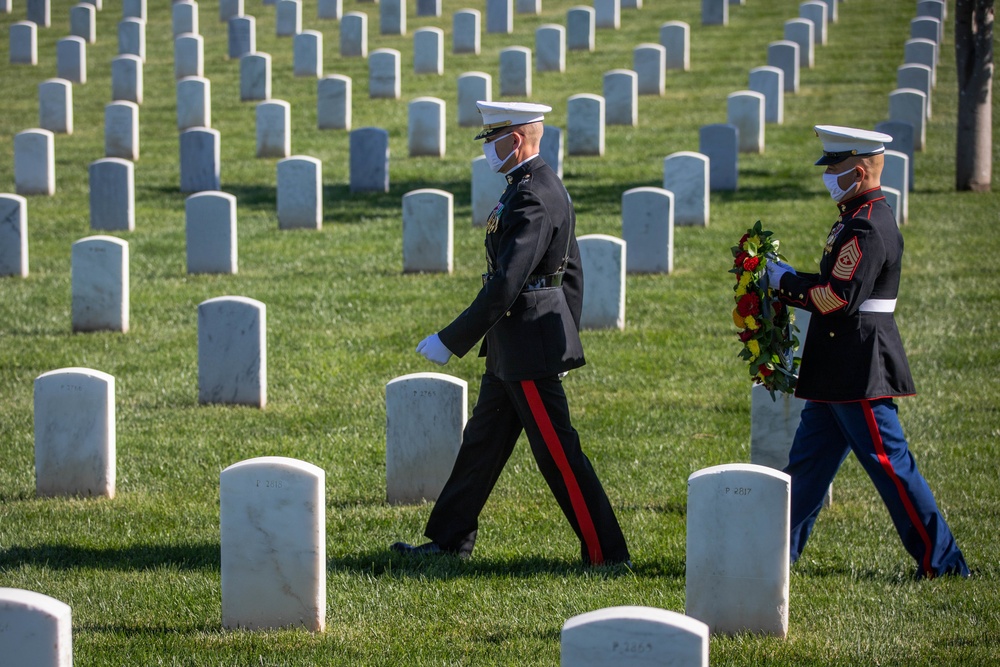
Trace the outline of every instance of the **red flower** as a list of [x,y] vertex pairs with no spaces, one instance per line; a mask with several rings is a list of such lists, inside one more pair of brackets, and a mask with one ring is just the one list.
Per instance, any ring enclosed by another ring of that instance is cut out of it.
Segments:
[[737,303],[737,310],[740,315],[744,317],[755,316],[760,313],[760,299],[758,295],[754,293],[749,293],[740,297],[739,301]]
[[760,261],[759,257],[754,256],[745,258],[742,263],[744,269],[748,271],[754,271],[758,266]]
[[749,237],[749,233],[747,233],[743,235],[739,241],[738,245],[742,248],[743,245]]
[[746,251],[741,251],[736,257],[734,261],[734,265],[738,268],[742,268],[745,260],[750,256]]
[[759,368],[759,374],[763,377],[770,377],[774,372],[765,365],[761,365]]
[[754,331],[746,329],[738,333],[740,341],[745,343],[751,339],[754,335]]

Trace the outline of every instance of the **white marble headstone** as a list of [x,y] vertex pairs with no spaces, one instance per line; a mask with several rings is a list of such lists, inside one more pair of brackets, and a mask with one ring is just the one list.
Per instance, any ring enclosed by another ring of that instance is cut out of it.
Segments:
[[455,12],[453,16],[453,54],[479,54],[481,42],[481,13],[474,9],[464,9]]
[[23,195],[53,195],[55,191],[54,135],[51,131],[43,129],[30,129],[17,133],[14,138],[14,172],[16,193]]
[[368,19],[367,14],[362,12],[349,12],[342,17],[340,25],[340,56],[345,57],[367,57],[368,53],[367,40],[368,27],[367,23]]
[[731,93],[727,96],[727,123],[738,128],[739,134],[739,151],[745,153],[763,153],[765,145],[765,121],[764,117],[765,101],[764,95],[754,91],[745,90]]
[[390,156],[389,133],[384,128],[366,127],[351,131],[349,140],[350,160],[350,192],[388,192],[390,185],[390,172],[389,168]]
[[222,624],[224,628],[256,630],[288,627],[323,633],[326,623],[326,546],[325,471],[313,464],[286,457],[268,456],[246,460],[229,466],[220,473],[220,525]]
[[592,7],[578,6],[570,8],[567,12],[566,26],[567,32],[567,50],[582,50],[592,52],[595,48],[595,11]]
[[770,66],[760,66],[750,70],[748,78],[748,89],[762,94],[764,98],[765,110],[765,123],[783,124],[784,94],[784,71],[778,68]]
[[111,98],[115,101],[126,101],[142,105],[144,88],[143,83],[143,61],[137,56],[127,54],[114,57],[111,62]]
[[33,405],[36,491],[39,496],[63,496],[68,495],[114,497],[116,488],[115,378],[107,373],[85,368],[64,368],[43,373],[35,379]]
[[821,45],[827,44],[828,13],[829,7],[826,2],[814,0],[801,3],[799,7],[799,14],[801,18],[811,21],[814,26],[814,43]]
[[72,614],[70,606],[59,600],[37,592],[11,588],[0,588],[0,652],[6,664],[39,667],[73,667],[72,635]]
[[229,20],[227,27],[227,54],[229,59],[239,59],[246,55],[256,52],[256,20],[254,16],[236,16]]
[[563,132],[561,128],[551,125],[544,125],[543,135],[540,141],[539,148],[539,155],[556,173],[561,180],[563,176],[564,149]]
[[236,17],[240,16],[244,14],[245,6],[244,0],[219,0],[219,22],[226,23]]
[[937,46],[935,42],[931,40],[923,38],[908,39],[904,44],[904,64],[922,64],[931,68],[932,72],[932,86],[936,86],[936,68]]
[[477,101],[492,101],[492,77],[488,73],[476,71],[462,73],[457,79],[458,123],[460,127],[482,127],[482,117],[478,110]]
[[603,156],[605,148],[605,99],[601,96],[585,93],[570,96],[567,101],[567,156],[580,155]]
[[406,34],[407,26],[406,27],[407,0],[381,0],[380,5],[379,14],[380,34],[385,35],[395,35],[400,36]]
[[135,230],[134,175],[134,162],[120,158],[104,158],[90,163],[89,171],[90,226],[92,230],[121,231],[131,231]]
[[13,194],[0,194],[0,276],[10,276],[27,277],[29,272],[28,249],[27,209],[27,201],[24,197]]
[[807,19],[797,18],[784,21],[784,39],[799,44],[799,67],[807,69],[814,67],[815,56],[814,43],[815,43],[814,26],[813,22]]
[[451,193],[436,189],[418,189],[405,194],[402,199],[402,226],[403,272],[432,272],[451,273],[453,266],[453,238],[454,198]]
[[425,16],[440,17],[441,13],[441,0],[417,0],[417,5],[416,10],[417,16]]
[[148,19],[147,6],[147,0],[122,0],[122,15],[123,19],[132,17],[144,20]]
[[609,125],[626,125],[634,128],[639,122],[639,76],[630,69],[614,69],[604,73],[603,81],[605,109],[604,122]]
[[298,34],[302,31],[302,3],[298,0],[278,0],[275,9],[275,24],[277,37],[291,37]]
[[181,132],[179,141],[180,163],[180,192],[216,191],[220,189],[220,134],[218,130],[207,128],[192,128]]
[[784,91],[790,93],[798,93],[800,66],[799,45],[795,42],[784,40],[770,42],[767,49],[767,65],[781,69],[783,74]]
[[290,155],[291,149],[290,104],[283,100],[270,100],[259,104],[256,108],[256,156],[260,158],[285,158]]
[[701,18],[703,26],[714,25],[718,25],[727,26],[729,21],[729,4],[731,0],[702,0],[701,5]]
[[616,30],[620,28],[620,20],[621,0],[594,0],[593,4],[595,11],[595,27],[601,29],[611,29]]
[[86,43],[84,39],[74,36],[59,39],[56,45],[57,77],[74,83],[83,84],[87,82],[87,64]]
[[674,193],[674,223],[680,226],[708,226],[710,218],[710,202],[709,191],[710,169],[709,158],[701,153],[681,151],[667,155],[663,163],[663,188]]
[[116,101],[105,105],[105,121],[104,125],[105,147],[105,156],[135,161],[139,159],[140,152],[139,143],[139,108],[135,103],[127,101]]
[[240,56],[240,101],[263,101],[271,98],[271,54],[255,52]]
[[267,399],[266,305],[260,301],[240,296],[224,296],[207,300],[198,305],[198,369],[199,403],[210,403],[249,405],[261,408],[265,407]]
[[37,50],[37,25],[30,21],[19,21],[10,25],[8,37],[9,41],[9,62],[13,65],[19,64],[36,65],[38,61]]
[[908,195],[910,191],[908,177],[910,157],[903,152],[887,149],[884,153],[884,163],[881,181],[883,185],[896,189],[900,194],[898,208],[894,210],[899,225],[904,225],[908,223]]
[[72,331],[96,331],[105,330],[127,332],[129,328],[129,247],[126,241],[110,236],[96,235],[79,240],[73,244],[71,255],[72,313]]
[[174,39],[174,75],[177,80],[187,77],[202,77],[204,73],[204,43],[201,35],[190,33],[185,33]]
[[665,74],[666,49],[661,44],[643,43],[633,48],[633,68],[637,76],[637,94],[642,95],[663,96],[665,89]]
[[340,20],[343,15],[343,0],[318,0],[317,9],[317,18],[322,19],[327,19]]
[[509,34],[513,32],[513,4],[512,0],[486,0],[486,33]]
[[[199,6],[196,2],[185,0],[180,2],[174,2],[171,15],[172,23],[172,34],[176,37],[182,34],[187,33],[200,34],[199,17]],[[226,4],[225,0],[220,3],[220,13]]]
[[93,5],[81,3],[70,8],[70,35],[82,38],[88,44],[93,44],[96,40],[96,11]]
[[277,216],[280,229],[321,229],[323,214],[322,179],[322,164],[320,160],[309,156],[298,155],[281,160],[277,163]]
[[509,96],[526,98],[531,96],[532,84],[532,54],[530,48],[519,46],[513,46],[502,49],[499,54],[499,92],[501,97]]
[[688,23],[681,21],[668,21],[661,25],[659,33],[659,43],[666,48],[665,63],[666,69],[675,69],[685,71],[690,70],[690,27]]
[[188,76],[176,81],[176,100],[177,130],[182,131],[197,127],[211,128],[211,83],[209,79],[199,76]]
[[586,287],[582,306],[581,321],[581,329],[625,329],[626,257],[626,244],[624,240],[601,234],[579,236],[578,241]]
[[626,191],[622,196],[622,239],[629,250],[625,267],[628,273],[671,273],[673,266],[674,194],[668,190],[652,187],[638,187]]
[[401,55],[398,50],[387,48],[375,49],[368,57],[369,69],[369,98],[399,99],[401,95],[401,67],[400,63]]
[[444,33],[440,28],[432,27],[428,27],[415,30],[413,38],[413,52],[414,74],[431,74],[442,75],[444,68]]
[[432,97],[416,97],[408,104],[408,145],[410,157],[419,156],[444,157],[446,151],[445,130],[445,101],[441,99]]
[[472,226],[477,227],[486,226],[490,214],[497,204],[507,185],[504,174],[493,171],[484,155],[479,155],[471,161],[471,192]]
[[321,78],[323,74],[323,34],[313,30],[304,30],[294,36],[293,47],[293,75],[299,77]]
[[932,79],[933,73],[930,67],[924,65],[911,63],[902,65],[897,68],[897,88],[909,88],[919,90],[925,94],[927,105],[926,110],[928,119],[932,118]]
[[119,47],[118,52],[119,55],[135,55],[145,62],[146,58],[146,22],[142,19],[133,17],[129,17],[122,20],[118,25],[118,43]]
[[417,373],[396,378],[386,384],[386,473],[388,502],[392,504],[418,503],[424,500],[436,500],[450,474],[462,442],[462,434],[467,418],[467,383],[463,380],[439,373]]
[[329,75],[319,80],[317,84],[317,121],[318,129],[337,129],[350,130],[352,125],[352,79],[344,75]]
[[738,187],[738,176],[739,130],[733,125],[720,123],[701,126],[699,130],[699,152],[707,157],[709,161],[709,191],[736,191]]
[[697,471],[688,478],[687,543],[686,552],[686,614],[707,624],[712,633],[733,634],[744,632],[768,634],[784,638],[788,630],[789,571],[790,477],[785,473],[762,466],[750,464],[726,464]]
[[636,606],[621,606],[601,609],[574,616],[565,622],[561,631],[560,662],[561,667],[606,667],[624,665],[631,667],[709,667],[709,630],[705,623],[678,613],[657,608]]
[[51,0],[27,0],[26,7],[27,20],[35,23],[40,27],[46,28],[50,27],[51,17]]
[[238,272],[237,202],[236,197],[230,194],[221,192],[202,192],[189,196],[185,201],[185,228],[187,273],[191,274],[202,273],[213,273],[234,274]]
[[535,36],[536,70],[540,72],[552,71],[557,72],[564,72],[566,67],[566,44],[565,27],[557,24],[543,24],[536,29]]
[[72,83],[64,79],[54,78],[45,80],[38,85],[39,117],[39,127],[54,133],[73,134],[73,106]]
[[923,151],[926,141],[927,115],[927,95],[919,90],[911,88],[898,88],[889,93],[888,120],[906,122],[914,126],[914,150]]

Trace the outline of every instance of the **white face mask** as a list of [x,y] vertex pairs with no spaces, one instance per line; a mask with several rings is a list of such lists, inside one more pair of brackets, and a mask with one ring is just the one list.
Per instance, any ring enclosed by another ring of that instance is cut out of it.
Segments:
[[510,154],[503,158],[499,157],[496,151],[496,145],[499,140],[509,135],[502,136],[483,144],[483,152],[488,161],[490,167],[493,172],[499,173],[504,163],[510,158]]
[[854,182],[847,190],[841,188],[838,182],[839,178],[855,170],[857,168],[851,168],[839,174],[830,174],[824,173],[822,176],[824,184],[835,202],[839,202],[852,190],[859,184]]

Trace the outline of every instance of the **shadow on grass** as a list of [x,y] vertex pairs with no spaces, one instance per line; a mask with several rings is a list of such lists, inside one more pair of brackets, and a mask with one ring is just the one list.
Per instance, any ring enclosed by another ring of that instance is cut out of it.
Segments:
[[532,578],[539,576],[561,576],[599,577],[608,579],[639,576],[646,577],[672,576],[683,577],[685,569],[683,560],[645,561],[630,568],[621,564],[592,567],[559,559],[537,556],[502,558],[479,557],[474,555],[468,561],[449,555],[408,556],[391,552],[388,548],[382,551],[370,551],[333,557],[328,560],[327,572],[355,573],[375,577],[385,577],[431,579],[450,579],[462,577],[501,577]]
[[11,568],[26,565],[60,569],[133,570],[148,570],[169,566],[184,570],[197,570],[201,569],[220,570],[220,545],[217,541],[197,544],[162,545],[158,544],[138,544],[123,548],[96,548],[62,544],[46,544],[29,547],[10,547],[0,551],[0,568]]
[[[461,181],[441,182],[429,180],[410,179],[391,181],[389,192],[352,192],[348,184],[324,184],[322,190],[324,206],[323,223],[339,223],[356,224],[373,217],[399,215],[402,197],[409,192],[420,189],[436,189],[451,193],[459,206],[468,204],[471,200],[471,181]],[[222,191],[236,197],[238,207],[244,210],[274,213],[277,203],[277,185],[248,185],[223,183]],[[160,187],[158,191],[164,194],[177,194],[176,188]]]

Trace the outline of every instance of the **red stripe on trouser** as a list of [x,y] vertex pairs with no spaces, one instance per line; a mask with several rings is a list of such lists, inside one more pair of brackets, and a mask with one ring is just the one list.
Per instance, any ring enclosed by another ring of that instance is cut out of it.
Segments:
[[532,380],[523,380],[521,385],[533,416],[548,450],[561,474],[588,552],[591,564],[598,565],[604,561],[600,543],[590,513],[558,437],[536,387]]
[[898,477],[885,451],[884,446],[874,414],[869,401],[863,400],[862,404],[864,415],[881,465],[895,485],[908,516],[916,528],[919,535],[925,546],[925,552],[922,565],[924,574],[929,577],[934,576],[931,568],[932,544],[928,534],[914,506],[901,481]]

